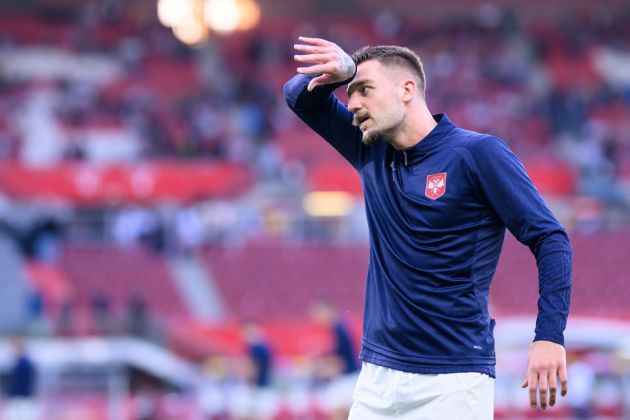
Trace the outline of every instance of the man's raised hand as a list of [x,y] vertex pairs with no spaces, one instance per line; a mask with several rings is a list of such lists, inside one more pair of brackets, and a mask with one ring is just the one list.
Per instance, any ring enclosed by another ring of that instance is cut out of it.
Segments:
[[356,70],[356,65],[350,56],[335,43],[319,38],[312,38],[300,36],[298,39],[301,43],[294,45],[294,49],[302,54],[293,56],[296,62],[306,65],[297,68],[298,73],[309,75],[319,75],[310,81],[307,90],[311,91],[317,86],[345,81],[353,76]]

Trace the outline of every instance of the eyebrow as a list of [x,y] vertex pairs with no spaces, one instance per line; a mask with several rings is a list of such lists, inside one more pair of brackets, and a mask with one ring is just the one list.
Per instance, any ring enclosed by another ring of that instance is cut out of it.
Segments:
[[364,85],[368,84],[372,82],[370,79],[363,79],[365,80],[354,81],[350,83],[347,89],[347,95],[348,97],[352,95],[352,93],[360,87]]

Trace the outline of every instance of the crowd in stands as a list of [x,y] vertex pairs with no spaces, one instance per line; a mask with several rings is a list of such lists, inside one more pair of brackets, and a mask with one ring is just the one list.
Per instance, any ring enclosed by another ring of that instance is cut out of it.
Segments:
[[[179,241],[198,242],[241,236],[258,225],[265,231],[281,230],[286,236],[303,226],[299,198],[309,187],[306,177],[315,164],[337,159],[329,150],[295,161],[287,151],[297,143],[318,141],[285,109],[280,86],[294,72],[290,48],[297,32],[312,32],[335,40],[348,51],[370,43],[396,43],[407,45],[420,53],[428,75],[428,103],[434,112],[445,112],[461,126],[502,136],[526,163],[544,161],[568,165],[577,176],[565,187],[565,196],[584,197],[624,221],[630,209],[628,182],[630,174],[630,76],[621,69],[630,58],[626,40],[630,34],[630,10],[596,10],[588,14],[570,14],[540,21],[520,20],[518,12],[482,5],[474,14],[440,21],[415,20],[384,11],[371,20],[343,19],[305,23],[293,20],[267,22],[251,33],[212,38],[208,46],[194,50],[179,43],[153,19],[133,20],[124,6],[95,8],[91,3],[75,13],[4,17],[0,54],[6,63],[0,71],[0,157],[36,167],[79,161],[106,164],[175,159],[244,162],[252,170],[258,187],[270,181],[286,189],[285,200],[237,204],[249,214],[231,208],[231,203],[181,203],[181,214],[161,220],[180,235]],[[161,218],[154,206],[133,212],[124,207],[103,233],[124,243],[119,227],[138,221],[140,211]],[[195,223],[203,225],[203,234],[191,227]],[[549,177],[561,176],[551,171]]]

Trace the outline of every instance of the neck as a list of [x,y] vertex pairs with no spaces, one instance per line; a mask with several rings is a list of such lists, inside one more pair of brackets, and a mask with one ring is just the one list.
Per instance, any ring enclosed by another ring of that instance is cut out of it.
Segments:
[[412,147],[424,139],[437,125],[437,124],[427,107],[423,102],[421,105],[410,107],[407,114],[398,131],[389,142],[395,150],[403,150]]

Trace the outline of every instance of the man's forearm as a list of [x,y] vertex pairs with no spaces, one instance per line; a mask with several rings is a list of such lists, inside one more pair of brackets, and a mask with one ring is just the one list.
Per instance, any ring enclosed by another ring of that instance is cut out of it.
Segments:
[[568,317],[572,282],[572,252],[567,235],[563,232],[556,232],[542,239],[537,243],[534,251],[537,263],[539,276],[539,287],[538,314],[535,333],[535,341],[545,340],[564,345],[564,331]]
[[348,83],[351,79],[346,80],[337,83],[317,86],[313,91],[308,91],[307,86],[314,76],[302,75],[296,75],[284,85],[284,92],[287,105],[293,110],[312,108],[319,108],[323,106],[332,99],[332,94],[338,87]]

